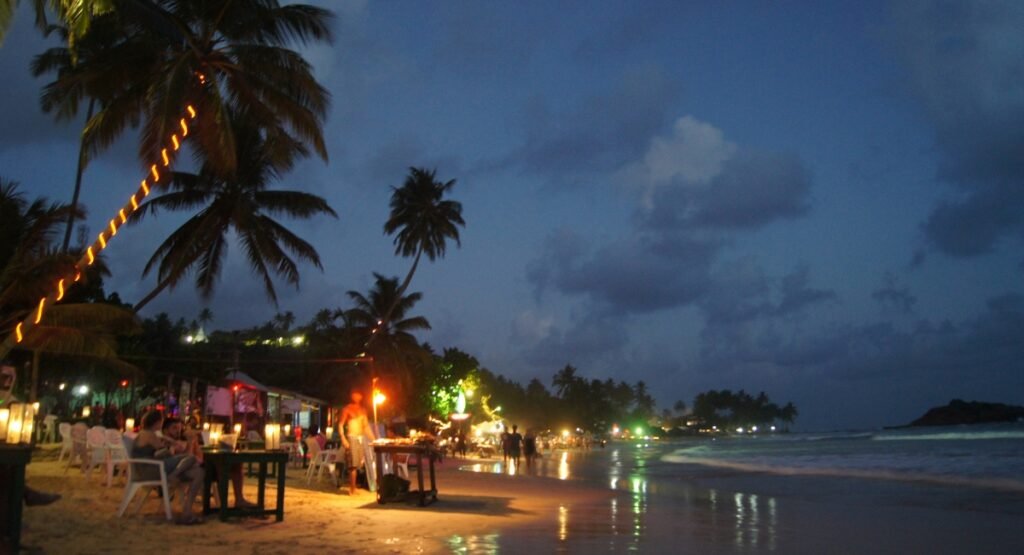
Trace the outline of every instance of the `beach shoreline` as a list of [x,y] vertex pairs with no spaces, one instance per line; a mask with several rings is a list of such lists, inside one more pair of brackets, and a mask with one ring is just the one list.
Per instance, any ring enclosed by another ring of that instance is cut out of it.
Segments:
[[[413,502],[379,505],[365,489],[353,498],[337,490],[328,478],[307,487],[302,469],[289,468],[284,521],[238,518],[222,524],[213,515],[200,527],[177,527],[163,519],[158,501],[151,497],[140,512],[116,519],[116,507],[123,493],[123,480],[106,489],[98,472],[87,481],[75,467],[65,474],[63,464],[40,459],[28,466],[28,483],[34,488],[61,493],[65,498],[51,506],[26,509],[23,543],[46,553],[137,553],[155,550],[182,549],[194,553],[289,553],[322,550],[331,553],[651,552],[710,553],[1000,553],[1024,551],[1024,533],[1019,528],[1021,499],[1010,492],[997,499],[984,492],[967,491],[980,501],[963,506],[928,502],[929,495],[944,495],[943,490],[925,484],[892,486],[859,479],[772,476],[667,464],[659,453],[623,445],[604,450],[548,452],[532,472],[511,473],[499,460],[449,458],[437,466],[438,503],[422,508]],[[669,479],[654,479],[660,470],[678,472]],[[246,490],[252,498],[256,480],[247,479]],[[863,493],[879,486],[885,495]],[[914,501],[903,494],[915,491]]]

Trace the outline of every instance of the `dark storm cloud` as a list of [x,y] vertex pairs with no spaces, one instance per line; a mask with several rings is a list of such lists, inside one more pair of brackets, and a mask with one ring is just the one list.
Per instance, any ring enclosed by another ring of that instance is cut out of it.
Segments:
[[677,240],[670,243],[656,243],[640,236],[633,240],[614,243],[594,248],[582,237],[572,232],[563,230],[549,237],[545,242],[541,255],[527,265],[527,277],[539,295],[549,288],[565,295],[586,297],[602,309],[617,313],[641,313],[664,309],[689,303],[701,295],[708,286],[709,267],[715,252],[715,245],[688,240]]
[[748,259],[718,265],[711,279],[712,285],[697,303],[710,327],[736,324],[764,318],[783,318],[800,312],[820,303],[837,301],[838,297],[833,290],[811,287],[808,267],[801,266],[778,280],[768,277],[754,261]]
[[912,312],[917,299],[906,286],[900,287],[896,282],[895,277],[891,274],[887,274],[884,279],[884,284],[873,292],[871,297],[887,308],[891,308],[902,313],[908,313]]
[[590,312],[574,318],[568,329],[550,328],[544,337],[537,341],[532,342],[514,329],[512,336],[514,340],[523,344],[522,357],[530,364],[546,369],[555,369],[570,363],[583,367],[593,365],[619,353],[628,342],[624,319]]
[[[688,116],[677,120],[670,135],[646,139],[647,151],[620,165],[617,178],[642,191],[632,236],[596,247],[574,232],[563,230],[547,238],[539,257],[527,265],[527,277],[539,294],[551,288],[565,295],[583,297],[595,303],[595,308],[621,313],[643,313],[701,302],[715,304],[712,268],[721,249],[736,234],[755,230],[775,221],[799,217],[808,211],[810,179],[799,158],[789,154],[756,152],[740,149],[724,139],[719,129]],[[786,314],[816,302],[833,298],[833,292],[808,288],[805,269],[783,279],[784,288],[776,304],[758,298],[759,306],[729,308],[724,311]]]
[[810,178],[800,159],[791,154],[742,152],[723,162],[720,172],[705,185],[677,183],[659,187],[653,195],[650,208],[641,212],[639,216],[644,226],[657,230],[678,229],[715,229],[719,230],[756,229],[781,219],[791,219],[804,215],[809,209]]
[[505,164],[547,177],[556,185],[573,186],[596,174],[614,169],[639,156],[647,146],[650,139],[668,121],[671,107],[678,97],[679,86],[658,67],[647,66],[629,72],[615,90],[605,94],[588,96],[573,109],[565,112],[554,112],[542,100],[536,100],[526,109],[527,131],[525,143],[505,160]]
[[1021,235],[1024,225],[1024,131],[1024,26],[1024,12],[1018,2],[905,2],[896,7],[891,33],[908,69],[908,88],[921,104],[935,134],[935,143],[941,157],[938,177],[956,186],[955,195],[937,205],[924,226],[928,238],[941,251],[954,256],[975,256],[991,251],[1002,237]]
[[708,326],[704,331],[701,367],[708,372],[730,372],[755,369],[761,373],[783,372],[792,377],[827,379],[838,382],[877,382],[877,387],[898,382],[932,395],[936,403],[962,393],[966,383],[971,382],[972,394],[995,400],[1005,395],[1005,388],[1024,387],[1024,345],[1018,339],[1024,331],[1024,296],[1007,294],[990,299],[979,316],[959,322],[922,320],[906,329],[885,321],[827,326],[802,334],[791,328],[783,328],[768,320]]

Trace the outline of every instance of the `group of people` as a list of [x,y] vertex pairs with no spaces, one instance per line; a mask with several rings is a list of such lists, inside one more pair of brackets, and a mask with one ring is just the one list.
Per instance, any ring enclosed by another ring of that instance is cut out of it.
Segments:
[[520,464],[520,457],[525,458],[527,469],[532,469],[534,460],[538,455],[536,438],[532,431],[528,429],[525,436],[519,433],[517,425],[513,425],[511,433],[507,430],[501,434],[501,443],[504,463],[507,465],[510,459],[514,461],[516,470]]
[[[172,417],[165,418],[161,412],[153,410],[143,416],[138,434],[133,443],[131,457],[162,460],[169,484],[184,486],[185,493],[181,497],[182,513],[177,522],[186,525],[199,524],[203,519],[192,511],[203,484],[205,471],[203,465],[202,437],[197,427],[185,426],[180,419]],[[228,477],[217,476],[217,479],[230,479],[236,507],[248,508],[256,506],[244,498],[242,468],[241,464],[230,467]],[[137,472],[136,477],[143,480],[159,478],[159,468],[140,465],[132,472]],[[226,503],[227,499],[221,499],[220,503]]]

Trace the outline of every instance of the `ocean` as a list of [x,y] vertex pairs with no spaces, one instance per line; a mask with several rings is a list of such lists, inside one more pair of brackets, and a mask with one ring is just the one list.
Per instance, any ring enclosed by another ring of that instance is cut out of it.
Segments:
[[531,475],[563,480],[576,480],[614,492],[607,505],[580,507],[567,499],[549,532],[558,550],[575,552],[776,553],[1024,553],[1024,424],[828,433],[798,433],[773,435],[631,442],[617,441],[600,448],[548,452],[530,471],[494,464],[467,465],[464,470]]

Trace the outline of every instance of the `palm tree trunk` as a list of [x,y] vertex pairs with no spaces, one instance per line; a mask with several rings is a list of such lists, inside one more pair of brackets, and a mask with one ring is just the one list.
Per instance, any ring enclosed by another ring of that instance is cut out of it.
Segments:
[[[81,190],[82,180],[86,164],[86,146],[83,137],[80,141],[80,146],[75,183],[71,205],[68,216],[68,220],[62,247],[63,253],[69,250],[70,241],[74,225]],[[86,126],[93,115],[95,103],[95,99],[90,99],[86,116]]]
[[133,307],[133,312],[137,313],[171,284],[173,277],[168,277],[161,282],[147,295]]

